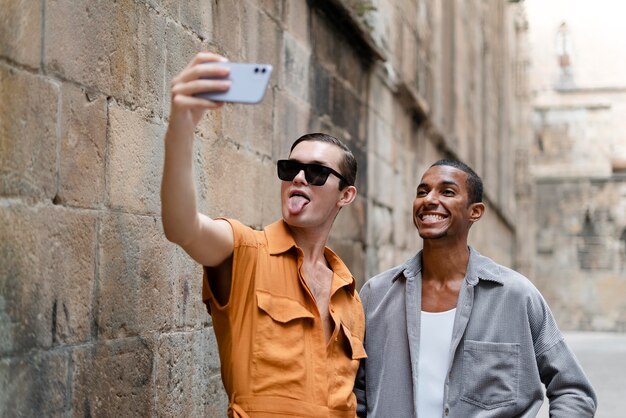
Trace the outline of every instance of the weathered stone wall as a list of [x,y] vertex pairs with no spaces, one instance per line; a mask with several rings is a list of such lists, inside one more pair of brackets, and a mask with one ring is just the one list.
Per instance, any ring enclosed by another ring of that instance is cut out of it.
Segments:
[[0,416],[223,416],[227,403],[220,381],[218,355],[210,319],[200,301],[201,271],[181,250],[164,239],[159,216],[159,187],[169,103],[169,81],[198,50],[216,50],[233,60],[271,63],[275,69],[265,100],[258,106],[228,106],[207,116],[198,128],[195,160],[200,209],[207,214],[231,216],[258,228],[280,217],[279,186],[273,162],[286,155],[291,142],[303,133],[322,130],[346,139],[359,160],[358,200],[340,214],[330,241],[360,281],[413,255],[421,246],[411,220],[411,206],[419,176],[430,163],[443,156],[459,157],[475,167],[485,180],[489,213],[471,234],[479,250],[507,264],[518,264],[516,247],[522,235],[512,221],[528,197],[519,193],[526,149],[524,80],[513,76],[522,61],[523,32],[514,19],[521,6],[497,0],[379,0],[369,12],[366,1],[168,0],[0,0],[0,355]]
[[[527,230],[516,231],[512,221],[521,202],[530,202],[532,195],[521,193],[528,181],[529,115],[526,78],[524,74],[527,58],[525,50],[525,27],[517,21],[524,20],[523,7],[498,1],[379,1],[372,2],[378,10],[367,17],[373,36],[389,55],[388,61],[374,71],[371,80],[369,120],[368,190],[373,191],[368,208],[368,274],[373,274],[405,260],[421,245],[411,220],[411,205],[420,176],[429,164],[442,157],[460,158],[472,166],[483,177],[489,210],[483,220],[472,231],[472,242],[484,253],[503,263],[529,271],[526,253],[514,250],[531,240]],[[524,220],[528,212],[519,214]]]

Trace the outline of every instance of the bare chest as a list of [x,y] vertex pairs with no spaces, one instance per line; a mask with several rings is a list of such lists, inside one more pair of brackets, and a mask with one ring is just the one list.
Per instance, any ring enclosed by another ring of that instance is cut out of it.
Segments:
[[326,338],[328,340],[332,333],[332,323],[329,311],[330,296],[333,274],[332,270],[325,268],[303,268],[303,277],[315,301],[321,318]]

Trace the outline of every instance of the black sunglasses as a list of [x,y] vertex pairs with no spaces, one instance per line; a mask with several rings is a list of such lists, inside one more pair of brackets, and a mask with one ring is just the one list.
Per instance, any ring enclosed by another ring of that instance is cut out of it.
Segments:
[[343,176],[332,168],[323,165],[312,163],[308,164],[293,160],[277,160],[277,170],[279,179],[283,181],[293,181],[300,171],[304,171],[305,177],[307,182],[312,185],[319,186],[324,185],[331,173],[347,184],[349,184]]

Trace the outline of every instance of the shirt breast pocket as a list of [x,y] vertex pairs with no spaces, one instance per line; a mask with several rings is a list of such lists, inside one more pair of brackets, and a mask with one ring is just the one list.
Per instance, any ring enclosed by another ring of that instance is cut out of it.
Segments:
[[359,360],[367,357],[362,341],[351,333],[350,329],[341,321],[341,331],[343,331],[343,337],[346,341],[347,350],[349,357],[354,360]]
[[254,336],[253,351],[254,355],[252,360],[255,374],[254,385],[255,391],[270,393],[276,388],[291,387],[296,392],[305,380],[306,372],[306,348],[305,327],[311,326],[314,315],[297,300],[284,296],[272,294],[266,291],[257,290],[256,294],[258,307],[256,326],[256,332]]
[[517,401],[519,381],[519,355],[520,345],[513,343],[497,343],[466,340],[464,346],[462,371],[463,369],[462,400],[488,410],[512,404]]

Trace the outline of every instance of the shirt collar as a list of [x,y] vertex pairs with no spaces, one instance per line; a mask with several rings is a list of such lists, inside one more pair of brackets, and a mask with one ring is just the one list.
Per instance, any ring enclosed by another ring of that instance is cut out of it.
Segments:
[[469,284],[476,285],[480,279],[481,280],[491,281],[503,285],[505,284],[501,278],[501,267],[490,259],[482,255],[477,251],[471,247],[469,247],[470,251],[470,257],[468,265],[468,270],[466,274],[466,279]]
[[[469,261],[465,279],[470,285],[475,286],[481,280],[491,281],[503,285],[504,283],[500,276],[501,275],[500,266],[488,258],[483,256],[477,251],[470,246],[468,246],[470,253]],[[413,257],[404,263],[392,280],[395,282],[399,277],[403,276],[407,279],[411,280],[421,272],[422,266],[422,250]]]
[[[277,255],[282,254],[294,248],[298,248],[290,229],[283,219],[281,219],[265,227],[265,232],[268,244],[268,248],[270,255]],[[356,283],[354,278],[345,264],[330,248],[325,247],[324,254],[326,259],[334,273],[334,275],[340,279],[337,285],[334,280],[331,291],[331,295],[338,287],[348,286],[352,295],[354,295],[356,288]]]
[[346,285],[353,297],[356,290],[356,283],[354,278],[345,264],[330,248],[326,247],[324,254],[326,259],[334,273],[334,277],[339,278],[339,281],[333,280],[331,291],[333,295],[337,289]]
[[281,219],[265,227],[265,232],[268,243],[268,248],[270,255],[276,255],[284,253],[290,250],[292,248],[297,246],[290,230],[284,220]]

